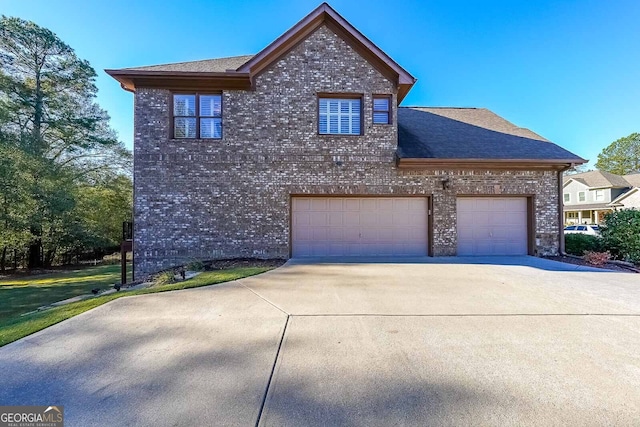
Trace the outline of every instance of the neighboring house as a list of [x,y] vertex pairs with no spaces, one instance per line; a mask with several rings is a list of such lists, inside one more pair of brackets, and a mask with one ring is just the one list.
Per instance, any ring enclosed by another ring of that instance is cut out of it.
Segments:
[[526,129],[518,127],[485,109],[398,107],[416,79],[324,3],[256,55],[106,71],[135,95],[134,183],[134,249],[136,274],[145,274],[189,260],[240,257],[280,258],[318,256],[424,256],[526,254],[556,254],[561,246],[562,205],[560,198],[562,170],[586,161]]
[[599,224],[607,213],[614,210],[634,207],[640,208],[640,195],[637,188],[640,184],[640,174],[623,176],[596,170],[583,173],[565,176],[563,188],[564,224]]
[[628,209],[632,208],[636,209],[640,209],[640,173],[636,174],[622,176],[629,184],[629,190],[622,194],[612,201],[611,205],[615,207],[615,209]]

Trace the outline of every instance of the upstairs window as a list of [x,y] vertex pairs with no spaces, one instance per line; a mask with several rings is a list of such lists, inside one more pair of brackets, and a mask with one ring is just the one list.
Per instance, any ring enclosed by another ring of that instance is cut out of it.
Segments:
[[319,99],[319,116],[318,130],[319,134],[357,135],[361,135],[361,98],[344,99],[338,98],[327,98],[323,97]]
[[595,201],[605,201],[604,190],[595,190]]
[[570,193],[564,193],[564,202],[566,203],[570,202],[571,198],[570,197]]
[[578,200],[579,202],[583,202],[586,201],[586,193],[584,192],[579,192],[578,195]]
[[386,95],[384,96],[373,96],[373,124],[391,124],[391,97]]
[[222,138],[222,98],[220,94],[174,94],[173,99],[173,137],[181,139],[189,138],[214,139],[218,139]]

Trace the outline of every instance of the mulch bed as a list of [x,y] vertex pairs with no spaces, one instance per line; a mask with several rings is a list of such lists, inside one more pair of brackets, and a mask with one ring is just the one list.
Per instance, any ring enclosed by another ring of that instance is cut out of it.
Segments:
[[278,267],[284,264],[287,261],[283,259],[271,259],[265,260],[246,258],[237,258],[235,259],[205,261],[204,263],[206,271],[210,271],[242,267]]
[[546,259],[572,264],[609,270],[622,272],[633,273],[638,273],[632,268],[628,268],[624,266],[612,263],[607,263],[601,266],[596,266],[588,263],[582,259],[572,257],[564,256],[547,256]]

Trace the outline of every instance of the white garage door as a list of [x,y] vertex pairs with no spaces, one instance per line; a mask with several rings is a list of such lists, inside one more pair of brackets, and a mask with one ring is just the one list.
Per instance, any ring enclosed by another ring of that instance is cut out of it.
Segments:
[[523,197],[500,198],[486,197],[462,197],[457,199],[457,252],[459,256],[468,255],[526,255],[528,251],[527,236],[527,199]]
[[329,256],[427,256],[427,199],[420,197],[407,198],[375,197],[294,197],[292,201],[292,257]]

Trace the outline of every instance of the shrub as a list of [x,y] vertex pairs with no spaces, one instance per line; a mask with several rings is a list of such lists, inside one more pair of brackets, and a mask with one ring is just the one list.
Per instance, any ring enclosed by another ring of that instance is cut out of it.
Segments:
[[171,269],[171,271],[167,271],[159,273],[154,279],[154,285],[160,286],[161,285],[171,284],[176,282],[174,273]]
[[603,252],[585,251],[583,259],[588,263],[595,266],[601,266],[605,264],[610,260],[611,256],[610,252]]
[[205,267],[203,262],[199,260],[193,260],[186,265],[185,268],[188,271],[204,271]]
[[607,214],[601,226],[601,234],[604,248],[610,252],[614,258],[632,262],[637,264],[640,263],[640,211],[633,209],[617,211]]
[[570,254],[581,256],[587,251],[598,252],[601,248],[601,239],[597,236],[582,234],[565,234],[565,251]]

